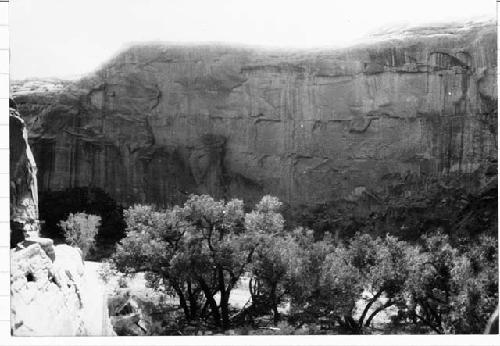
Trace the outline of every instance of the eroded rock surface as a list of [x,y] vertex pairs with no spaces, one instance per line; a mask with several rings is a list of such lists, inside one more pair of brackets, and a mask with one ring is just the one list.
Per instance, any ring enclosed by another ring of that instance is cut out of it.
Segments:
[[10,204],[11,226],[11,246],[24,239],[25,235],[37,235],[38,227],[38,200],[37,177],[37,170],[33,155],[28,142],[28,135],[25,123],[16,109],[15,104],[11,104],[9,120],[10,160]]
[[188,193],[209,193],[217,197],[238,197],[252,201],[269,192],[290,205],[319,203],[340,198],[352,198],[360,191],[377,195],[391,180],[410,175],[437,175],[452,172],[472,173],[486,161],[496,158],[497,85],[496,23],[467,23],[469,24],[418,28],[377,38],[377,42],[340,50],[274,51],[218,46],[187,46],[141,45],[127,49],[94,74],[57,92],[18,95],[16,100],[28,124],[39,171],[40,190],[57,190],[77,186],[101,187],[122,204],[144,202],[165,205],[181,201]]
[[51,248],[56,256],[54,261],[50,258],[39,243],[34,242],[26,247],[13,249],[11,253],[11,324],[12,334],[16,336],[64,336],[113,335],[113,331],[107,311],[106,302],[101,300],[96,314],[95,306],[99,303],[99,294],[86,281],[84,266],[79,250],[66,245],[46,246]]

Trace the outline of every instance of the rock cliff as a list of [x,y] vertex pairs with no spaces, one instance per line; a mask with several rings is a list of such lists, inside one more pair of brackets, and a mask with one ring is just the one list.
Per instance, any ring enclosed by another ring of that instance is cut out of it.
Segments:
[[122,52],[92,75],[65,87],[62,91],[16,95],[16,100],[30,129],[30,137],[39,170],[38,177],[41,191],[80,186],[101,187],[121,203],[145,202],[163,205],[180,202],[188,193],[208,193],[217,197],[239,197],[253,201],[266,192],[275,195],[291,205],[314,204],[336,199],[351,199],[365,192],[377,195],[391,180],[410,175],[438,175],[453,172],[472,173],[486,161],[496,158],[497,70],[496,24],[492,22],[442,25],[409,29],[374,38],[373,42],[344,49],[300,50],[272,50],[214,45],[187,46],[158,44],[136,45]]
[[24,233],[31,232],[37,232],[38,212],[37,168],[28,141],[27,129],[23,120],[15,108],[10,108],[9,124],[10,156],[10,205],[11,227],[11,246],[24,239]]

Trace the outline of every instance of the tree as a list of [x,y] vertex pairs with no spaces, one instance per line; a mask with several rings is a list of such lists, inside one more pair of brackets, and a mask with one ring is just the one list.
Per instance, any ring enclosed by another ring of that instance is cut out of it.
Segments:
[[422,236],[423,245],[410,272],[410,276],[407,283],[407,289],[410,297],[411,306],[415,319],[427,326],[437,333],[482,333],[490,315],[495,309],[498,303],[498,251],[496,239],[486,236],[481,236],[476,244],[469,244],[462,249],[455,248],[450,244],[448,235],[440,233],[429,236]]
[[95,246],[95,237],[98,231],[100,225],[101,219],[99,216],[86,214],[87,213],[80,213],[74,214],[70,213],[67,220],[58,222],[59,227],[63,230],[65,239],[70,245],[78,247],[82,252],[82,258],[86,258],[88,254]]
[[270,307],[273,312],[275,325],[279,319],[278,306],[284,293],[283,287],[277,287],[282,283],[288,273],[287,255],[293,246],[290,238],[288,243],[283,239],[284,222],[283,218],[279,211],[283,204],[276,198],[268,195],[263,197],[261,201],[256,205],[255,210],[245,216],[245,227],[251,232],[260,236],[260,246],[256,248],[252,265],[252,277],[249,283],[249,288],[252,298],[252,308],[258,311]]
[[[179,296],[180,304],[188,321],[207,316],[208,310],[216,326],[226,330],[230,326],[229,299],[232,290],[252,260],[254,253],[267,229],[283,222],[282,218],[274,213],[275,199],[265,196],[253,212],[245,215],[242,200],[233,199],[227,202],[217,201],[206,195],[198,196],[192,195],[182,207],[175,207],[166,211],[155,211],[149,206],[134,206],[124,213],[127,224],[127,235],[118,245],[113,260],[119,270],[130,273],[144,271],[152,284],[172,290]],[[220,296],[219,304],[215,299]]]
[[[375,248],[375,255],[373,259],[373,263],[354,264],[360,271],[362,278],[372,295],[368,300],[358,320],[359,327],[369,327],[373,319],[377,314],[393,305],[401,307],[405,306],[404,288],[409,275],[409,269],[413,260],[414,256],[418,249],[392,236],[386,235],[385,238],[376,238],[371,245]],[[369,314],[370,308],[372,308],[376,302],[383,298],[385,302],[380,302],[379,306]],[[351,242],[351,248],[356,249],[357,245],[355,242]]]
[[289,281],[288,289],[291,300],[291,322],[298,321],[299,325],[303,323],[316,321],[320,317],[328,315],[325,301],[330,301],[332,297],[322,291],[322,268],[328,256],[336,250],[333,241],[327,236],[322,240],[314,242],[314,232],[308,229],[298,228],[294,231],[294,235],[301,250],[297,257],[301,260],[294,263],[293,272],[294,270],[293,279]]
[[[393,305],[401,305],[406,281],[408,274],[408,264],[410,260],[411,248],[407,243],[390,236],[383,238],[373,238],[367,234],[358,234],[347,244],[338,244],[325,258],[321,268],[319,280],[312,303],[323,316],[330,316],[337,320],[342,326],[351,332],[358,333],[365,327],[369,327],[374,317],[382,311]],[[353,316],[356,301],[363,301],[363,294],[366,290],[371,292],[371,297],[365,300],[366,304],[363,309],[359,318],[355,320]],[[371,311],[377,302],[377,307]]]
[[252,265],[252,277],[250,288],[251,289],[253,304],[257,303],[257,297],[261,296],[260,304],[268,307],[272,310],[273,316],[273,321],[276,326],[279,321],[279,317],[278,307],[282,302],[285,295],[289,293],[291,287],[298,278],[297,275],[304,259],[303,253],[296,238],[292,235],[271,234],[263,237],[263,245],[257,248]]
[[459,263],[464,263],[466,267],[456,265],[452,274],[457,285],[458,283],[458,293],[453,304],[454,307],[460,307],[458,315],[462,317],[458,323],[452,321],[453,329],[461,333],[465,332],[478,333],[482,332],[489,318],[498,306],[498,240],[490,236],[482,235],[475,244],[467,248],[461,257],[466,258]]
[[166,211],[159,211],[150,206],[135,205],[124,211],[124,216],[127,227],[126,237],[120,241],[112,258],[112,262],[120,272],[131,274],[139,272],[146,272],[146,278],[151,286],[158,289],[164,289],[169,293],[175,293],[179,298],[181,307],[187,320],[193,320],[198,317],[201,300],[201,289],[192,284],[191,278],[183,267],[186,264],[181,261],[180,255],[185,245],[184,236],[188,231],[189,225],[185,220],[182,208],[176,207]]
[[[245,230],[244,223],[243,201],[234,199],[228,202],[215,201],[212,197],[206,196],[192,196],[184,205],[184,216],[190,227],[185,237],[185,247],[183,252],[179,254],[181,262],[185,263],[189,274],[199,285],[210,308],[212,316],[217,326],[227,330],[230,326],[229,313],[229,300],[231,291],[234,287],[250,262],[255,248],[257,239]],[[218,306],[215,298],[217,292],[220,296],[220,302]]]

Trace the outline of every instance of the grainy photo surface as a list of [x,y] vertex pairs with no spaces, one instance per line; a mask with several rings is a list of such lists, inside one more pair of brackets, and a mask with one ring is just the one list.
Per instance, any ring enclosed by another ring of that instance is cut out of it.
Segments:
[[13,336],[104,336],[255,335],[498,334],[497,89],[497,26],[494,1],[345,1],[156,1],[12,0],[10,4],[10,100],[11,332]]

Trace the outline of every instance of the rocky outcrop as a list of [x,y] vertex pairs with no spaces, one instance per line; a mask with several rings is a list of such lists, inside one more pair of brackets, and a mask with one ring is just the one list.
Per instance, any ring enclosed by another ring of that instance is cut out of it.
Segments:
[[269,192],[290,205],[319,203],[334,199],[351,198],[360,190],[375,196],[393,179],[411,175],[436,175],[454,172],[469,174],[497,156],[496,23],[468,23],[412,29],[378,38],[376,42],[340,50],[278,51],[219,46],[138,45],[124,51],[94,74],[57,92],[18,95],[16,100],[30,129],[30,138],[38,165],[41,191],[80,186],[100,187],[121,203],[147,202],[165,205],[180,202],[188,193],[209,193],[217,197],[238,197],[252,201]]
[[16,336],[64,336],[113,335],[113,331],[105,305],[101,305],[100,314],[95,315],[94,302],[97,298],[85,282],[84,265],[79,250],[66,245],[59,245],[52,247],[51,243],[45,245],[53,250],[54,262],[38,242],[33,242],[26,247],[19,247],[11,251],[11,326],[12,334]]

